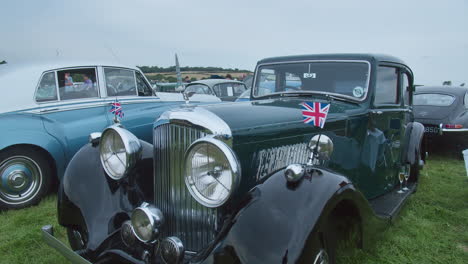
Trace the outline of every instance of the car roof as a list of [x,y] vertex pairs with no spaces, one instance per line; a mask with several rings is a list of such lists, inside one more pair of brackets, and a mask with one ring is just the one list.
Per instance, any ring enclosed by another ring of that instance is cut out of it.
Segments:
[[331,54],[320,54],[298,55],[286,56],[265,58],[259,61],[258,64],[287,62],[296,61],[319,60],[362,60],[380,62],[388,62],[402,64],[407,65],[402,60],[396,57],[389,55],[382,54],[360,53],[335,53]]
[[235,83],[244,84],[243,82],[235,80],[219,79],[205,79],[203,80],[195,81],[188,84],[187,87],[188,85],[197,84],[204,84],[209,86],[210,87],[211,87],[217,84],[224,83]]
[[37,107],[39,105],[34,101],[34,96],[37,85],[42,75],[45,71],[54,70],[65,68],[88,67],[102,66],[127,68],[135,70],[139,69],[132,66],[128,66],[116,63],[107,63],[92,61],[57,61],[55,62],[48,62],[36,63],[20,64],[8,63],[0,66],[0,93],[1,97],[0,102],[0,113],[15,111],[27,108]]
[[450,94],[458,96],[464,96],[468,89],[467,87],[451,86],[420,86],[416,88],[415,94],[428,93],[441,93]]

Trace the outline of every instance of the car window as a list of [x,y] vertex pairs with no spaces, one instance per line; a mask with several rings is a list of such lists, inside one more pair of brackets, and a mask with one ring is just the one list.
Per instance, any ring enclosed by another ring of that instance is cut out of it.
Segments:
[[107,94],[109,96],[128,96],[137,95],[136,88],[136,84],[134,71],[125,69],[115,68],[104,68],[105,79]]
[[151,87],[149,86],[140,72],[136,71],[136,75],[138,94],[140,96],[152,96],[153,94]]
[[422,94],[415,94],[414,97],[413,104],[416,105],[421,105],[440,106],[448,106],[452,105],[455,99],[455,97],[450,95],[434,93],[424,93]]
[[36,101],[39,102],[55,101],[58,99],[57,96],[57,89],[55,72],[48,72],[43,75],[36,92]]
[[245,85],[240,83],[222,83],[214,86],[213,89],[218,96],[221,97],[229,97],[233,96],[237,97],[245,91],[246,89]]
[[409,88],[409,79],[407,74],[402,74],[402,81],[403,97],[403,101],[405,106],[409,106],[411,102],[410,94],[411,88],[410,86]]
[[96,68],[80,68],[78,69],[69,69],[58,71],[57,70],[57,74],[59,86],[60,100],[66,100],[98,97],[99,96],[97,84],[96,80],[97,80],[96,72]]
[[210,90],[208,86],[203,84],[191,84],[193,85],[188,85],[185,90],[185,92],[193,92],[197,94],[211,94]]
[[377,73],[377,79],[375,95],[375,104],[397,104],[399,99],[398,92],[398,69],[393,67],[379,66]]
[[312,62],[288,63],[283,63],[272,65],[265,65],[259,67],[254,87],[253,95],[259,96],[278,93],[297,92],[314,92],[339,94],[361,100],[365,99],[367,93],[370,68],[369,63],[365,62],[327,62],[316,61]]
[[256,83],[257,83],[255,91],[255,95],[260,96],[270,94],[275,92],[276,88],[276,71],[275,69],[265,68],[261,68],[257,77]]

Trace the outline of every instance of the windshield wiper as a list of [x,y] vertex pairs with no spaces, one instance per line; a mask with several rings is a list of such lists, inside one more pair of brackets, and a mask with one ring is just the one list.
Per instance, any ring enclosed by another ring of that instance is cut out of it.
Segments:
[[277,93],[275,94],[283,97],[296,96],[302,96],[319,95],[324,97],[329,101],[335,100],[357,104],[359,103],[355,100],[353,100],[350,98],[333,94],[319,92],[309,91],[304,91],[300,92],[287,92]]

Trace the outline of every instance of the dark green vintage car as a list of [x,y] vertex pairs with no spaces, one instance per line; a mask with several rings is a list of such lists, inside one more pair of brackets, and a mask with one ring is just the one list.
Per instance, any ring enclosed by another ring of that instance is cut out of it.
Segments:
[[396,215],[404,202],[416,188],[419,171],[423,164],[420,149],[424,127],[412,119],[413,74],[405,62],[390,56],[366,54],[329,54],[268,58],[257,63],[250,102],[244,102],[199,106],[189,104],[165,113],[154,123],[153,142],[140,141],[119,123],[91,136],[90,143],[79,151],[71,162],[59,189],[58,220],[67,230],[72,251],[55,239],[51,225],[42,230],[45,240],[75,263],[97,262],[170,263],[335,263],[336,245],[340,239],[351,240],[355,246],[365,247],[380,229]]

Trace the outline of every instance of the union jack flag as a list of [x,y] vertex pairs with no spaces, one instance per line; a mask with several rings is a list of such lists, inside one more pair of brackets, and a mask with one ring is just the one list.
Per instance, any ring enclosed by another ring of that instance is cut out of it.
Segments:
[[309,124],[322,128],[324,127],[327,115],[330,107],[330,103],[308,102],[303,102],[302,105],[303,111],[302,109],[303,121],[304,123]]
[[115,102],[111,103],[111,108],[109,112],[113,113],[116,117],[118,116],[123,119],[124,113],[122,109],[122,107],[120,103],[116,98]]

